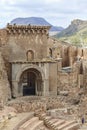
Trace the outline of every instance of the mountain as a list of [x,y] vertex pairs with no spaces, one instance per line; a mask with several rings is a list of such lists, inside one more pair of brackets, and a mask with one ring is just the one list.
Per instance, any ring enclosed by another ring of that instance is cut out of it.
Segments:
[[69,26],[65,29],[61,31],[61,32],[56,35],[56,38],[58,38],[67,42],[73,43],[76,44],[80,44],[80,42],[87,42],[87,21],[79,20],[80,19],[77,19],[73,20]]
[[69,26],[58,34],[58,37],[61,37],[70,36],[78,32],[86,27],[87,27],[87,21],[83,21],[78,19],[74,20],[73,20]]
[[11,23],[12,24],[25,25],[29,25],[27,24],[34,25],[38,25],[45,26],[46,25],[51,26],[50,32],[51,31],[55,31],[59,32],[63,30],[65,28],[61,27],[54,26],[48,22],[43,18],[39,17],[29,17],[27,18],[17,18],[12,20]]

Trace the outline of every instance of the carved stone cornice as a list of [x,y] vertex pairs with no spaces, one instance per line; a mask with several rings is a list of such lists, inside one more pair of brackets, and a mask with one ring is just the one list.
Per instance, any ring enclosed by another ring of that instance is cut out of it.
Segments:
[[52,26],[37,26],[31,25],[33,26],[29,25],[15,25],[17,24],[12,25],[8,24],[6,29],[7,33],[7,34],[12,35],[21,35],[19,34],[23,35],[36,34],[43,34],[48,35],[48,32],[51,27]]

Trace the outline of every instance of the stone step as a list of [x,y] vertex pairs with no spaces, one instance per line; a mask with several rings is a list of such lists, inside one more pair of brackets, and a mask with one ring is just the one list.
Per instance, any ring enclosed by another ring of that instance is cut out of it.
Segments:
[[59,129],[57,130],[62,130],[62,129],[67,127],[77,122],[74,121],[68,121],[63,124],[57,127]]
[[20,126],[19,130],[25,129],[24,130],[28,127],[30,127],[36,123],[39,119],[38,117],[34,117],[32,118],[24,123],[24,124]]
[[79,124],[77,123],[75,123],[71,125],[61,130],[78,130],[79,128]]
[[50,124],[52,124],[58,121],[58,119],[52,119],[47,122]]
[[45,119],[46,115],[46,113],[42,113],[44,114],[39,115],[41,114],[38,115],[40,119]]
[[50,120],[44,121],[45,125],[49,128],[51,129],[52,128],[52,124],[56,122],[57,121],[59,120],[57,119],[53,119],[51,118]]
[[53,118],[51,116],[47,116],[46,115],[45,120],[51,120]]
[[27,113],[21,113],[17,114],[17,116],[13,118],[12,118],[9,120],[7,122],[3,128],[4,129],[0,129],[1,130],[19,130],[20,126],[26,122],[26,121],[30,119],[34,116],[34,112],[29,112]]
[[13,130],[18,130],[20,127],[21,126],[24,124],[26,123],[24,122],[26,122],[32,118],[34,117],[34,112],[32,112],[28,114],[27,112],[27,114],[28,116],[23,119],[23,117],[18,124],[17,123],[16,128],[15,126]]
[[57,122],[52,124],[53,128],[56,128],[63,125],[65,122],[64,120],[61,120],[57,121]]
[[[44,121],[39,121],[35,123],[31,128],[31,130],[35,130],[39,127],[40,129],[41,125],[42,127],[44,123],[42,122]],[[29,129],[30,128],[26,129],[29,130]]]

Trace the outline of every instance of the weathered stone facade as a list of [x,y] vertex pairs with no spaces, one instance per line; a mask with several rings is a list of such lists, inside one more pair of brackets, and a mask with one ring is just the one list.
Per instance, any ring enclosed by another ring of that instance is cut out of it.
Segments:
[[[67,91],[69,92],[77,90],[81,87],[87,86],[86,85],[86,76],[85,72],[86,66],[86,57],[87,49],[73,46],[66,43],[57,41],[56,39],[50,38],[48,32],[50,28],[49,26],[30,26],[32,25],[24,26],[10,25],[8,24],[6,28],[2,30],[0,30],[0,49],[5,66],[5,68],[2,68],[2,72],[5,71],[6,75],[6,76],[2,79],[6,81],[3,83],[7,82],[7,85],[4,85],[5,89],[5,90],[0,87],[1,91],[5,94],[1,95],[0,96],[6,98],[6,100],[10,99],[12,97],[16,98],[16,97],[28,95],[47,96],[52,95],[56,95],[60,93],[60,91]],[[84,80],[83,82],[83,77],[85,77]]]

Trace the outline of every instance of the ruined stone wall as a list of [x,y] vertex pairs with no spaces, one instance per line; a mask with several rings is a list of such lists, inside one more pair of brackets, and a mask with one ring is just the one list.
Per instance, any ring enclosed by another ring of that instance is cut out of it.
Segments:
[[3,49],[6,45],[7,46],[8,37],[7,34],[6,29],[1,29],[0,32],[0,102],[6,103],[7,101],[11,99],[11,91],[10,84],[8,78],[9,80],[8,74],[11,75],[8,73],[8,69],[10,69],[8,65],[8,53],[10,56],[10,51],[6,50],[8,49],[6,47],[4,51]]
[[[0,51],[1,51],[5,61],[5,63],[1,64],[1,69],[0,67],[1,73],[2,73],[0,83],[1,81],[1,85],[0,90],[1,88],[1,96],[3,99],[4,100],[8,100],[8,99],[10,96],[10,88],[8,80],[8,79],[12,80],[10,79],[11,73],[11,67],[9,64],[10,61],[27,61],[28,59],[28,52],[29,50],[33,52],[34,56],[34,60],[35,60],[39,59],[40,61],[47,57],[51,60],[57,60],[57,58],[61,58],[61,60],[60,64],[62,64],[60,68],[60,72],[58,68],[58,72],[56,68],[60,66],[58,65],[59,66],[54,65],[53,68],[50,64],[49,69],[49,79],[50,91],[54,91],[53,90],[56,85],[58,86],[58,91],[67,90],[72,91],[72,89],[78,86],[78,79],[82,80],[81,81],[81,86],[82,84],[83,81],[85,84],[87,84],[87,78],[86,73],[84,74],[87,63],[85,62],[84,61],[83,67],[84,81],[83,80],[82,82],[83,75],[78,75],[82,73],[80,73],[80,66],[79,66],[76,64],[79,57],[83,57],[83,60],[87,60],[87,50],[85,47],[84,49],[67,44],[64,43],[56,40],[57,39],[49,38],[48,35],[48,31],[47,33],[48,28],[34,26],[33,28],[29,26],[29,28],[28,28],[25,26],[18,27],[16,26],[10,27],[10,25],[8,29],[8,26],[6,29],[0,30]],[[71,67],[75,66],[77,71],[69,73],[61,72],[61,67],[65,67],[67,66],[71,66]],[[52,53],[52,56],[50,59],[51,54],[50,52],[49,54],[49,49],[51,49]],[[2,76],[4,73],[5,77],[3,79]],[[0,59],[2,59],[3,60],[1,56]],[[6,65],[6,69],[5,71],[5,67]],[[54,76],[54,78],[51,77]],[[58,78],[58,80],[55,79]],[[6,86],[4,87],[2,87],[2,86]],[[55,81],[55,86],[54,84]]]
[[10,98],[11,100],[11,94],[10,85],[8,80],[7,71],[6,73],[5,63],[1,54],[1,51],[0,53],[0,103],[2,101],[7,102]]
[[82,52],[82,48],[70,45],[70,44],[63,42],[61,42],[55,39],[51,38],[49,38],[48,43],[48,51],[50,47],[52,50],[53,58],[62,58],[62,67],[73,66],[73,65],[77,60],[77,58],[82,57],[82,56],[84,52]]
[[60,71],[58,68],[59,73],[58,71],[58,81],[57,83],[59,91],[62,90],[67,90],[71,91],[75,89],[76,88],[74,87],[78,87],[76,89],[78,89],[80,87],[82,87],[84,82],[83,77],[84,70],[83,61],[82,59],[87,58],[87,57],[83,56],[86,54],[86,49],[83,50],[83,48],[70,45],[69,45],[65,43],[60,42],[54,39],[50,38],[48,43],[48,47],[51,48],[52,48],[53,55],[53,59],[54,57],[57,58],[58,56],[57,54],[59,53],[59,59],[60,57],[62,61],[61,63],[62,67],[72,66],[71,67],[73,68],[74,72],[72,73],[62,73],[61,70],[62,69],[60,66]]
[[73,46],[70,46],[68,52],[69,50],[69,65],[72,66],[73,66],[74,62],[75,63],[77,59],[77,47]]
[[58,92],[61,91],[67,91],[71,92],[73,89],[78,87],[78,76],[77,72],[65,73],[67,72],[58,72]]
[[83,57],[84,51],[83,53],[83,48],[78,47],[77,50],[77,56],[82,57]]
[[[87,91],[87,60],[83,60],[83,86]],[[85,92],[86,92],[86,91],[85,90]]]
[[10,106],[16,109],[18,113],[19,111],[20,113],[23,112],[32,112],[30,111],[39,112],[37,111],[41,112],[39,111],[46,112],[46,110],[53,109],[61,108],[64,107],[64,103],[62,101],[61,97],[54,97],[56,96],[52,97],[54,96],[48,97],[44,97],[40,96],[42,97],[30,96],[31,97],[27,96],[29,97],[23,97],[16,99],[13,101],[13,100],[9,102],[8,101],[8,106]]
[[62,67],[66,67],[69,66],[69,56],[68,47],[69,46],[66,45],[62,46]]
[[48,50],[48,54],[47,52],[49,58],[49,50],[51,47],[52,51],[52,58],[61,58],[62,56],[62,52],[63,54],[62,50],[62,46],[61,42],[58,41],[58,40],[51,38],[50,39],[49,37],[47,46]]
[[0,47],[1,47],[7,44],[7,40],[8,40],[6,29],[1,29],[0,32]]
[[[28,51],[32,52],[33,54],[33,58],[36,59],[42,59],[47,57],[47,43],[48,35],[47,30],[48,32],[48,26],[47,28],[40,26],[41,27],[33,26],[32,27],[30,26],[25,27],[27,26],[9,26],[6,28],[8,40],[7,43],[7,44],[8,45],[4,46],[3,50],[5,50],[6,49],[8,53],[10,50],[10,55],[8,54],[9,55],[5,54],[9,57],[9,61],[24,61],[28,60]],[[32,55],[31,53],[30,55]]]
[[49,89],[50,95],[57,95],[57,63],[53,63],[49,64]]
[[83,59],[86,60],[87,60],[87,48],[83,48]]

